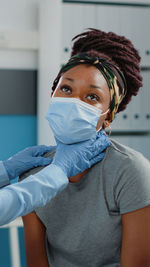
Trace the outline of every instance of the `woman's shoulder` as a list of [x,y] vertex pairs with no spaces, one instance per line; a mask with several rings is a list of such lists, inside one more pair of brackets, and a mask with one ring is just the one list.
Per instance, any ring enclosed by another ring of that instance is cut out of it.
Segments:
[[[150,203],[150,161],[144,157],[141,153],[129,147],[123,145],[113,140],[112,139],[112,144],[107,150],[105,157],[105,160],[103,168],[104,169],[105,177],[107,177],[108,183],[107,181],[107,186],[113,188],[112,193],[115,199],[115,202],[119,208],[121,214],[133,211],[140,208],[144,207]],[[108,190],[109,194],[112,190]],[[111,200],[114,198],[112,196]]]
[[143,154],[139,152],[114,140],[111,140],[111,144],[109,148],[107,148],[106,154],[104,160],[104,168],[106,168],[112,171],[117,173],[124,172],[128,174],[131,173],[129,174],[137,173],[138,176],[142,174],[147,176],[150,172],[150,161],[142,155]]
[[131,162],[142,161],[148,162],[150,165],[150,161],[146,158],[145,158],[143,154],[138,151],[134,150],[134,149],[122,144],[118,142],[113,139],[111,139],[111,143],[110,148],[109,146],[107,150],[106,157],[107,159],[111,158],[118,160],[119,158],[119,162],[126,160]]

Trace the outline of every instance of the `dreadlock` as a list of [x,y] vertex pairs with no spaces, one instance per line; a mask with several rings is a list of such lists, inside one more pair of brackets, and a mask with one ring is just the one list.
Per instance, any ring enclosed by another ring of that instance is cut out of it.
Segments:
[[140,74],[140,57],[138,51],[134,47],[130,40],[129,40],[123,36],[120,36],[112,32],[107,33],[103,31],[97,29],[89,28],[88,31],[79,34],[72,39],[73,43],[72,49],[71,56],[82,53],[86,53],[90,56],[96,56],[104,58],[110,62],[114,64],[119,67],[119,68],[123,73],[125,77],[127,86],[127,91],[126,95],[120,104],[117,112],[123,111],[126,107],[129,102],[130,102],[132,95],[137,95],[140,87],[142,87],[142,78]]

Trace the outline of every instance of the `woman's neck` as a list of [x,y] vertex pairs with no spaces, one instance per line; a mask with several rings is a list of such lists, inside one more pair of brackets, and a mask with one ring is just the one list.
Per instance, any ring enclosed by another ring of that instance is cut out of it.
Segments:
[[69,182],[71,183],[75,183],[79,182],[88,171],[90,169],[88,169],[83,172],[69,178]]

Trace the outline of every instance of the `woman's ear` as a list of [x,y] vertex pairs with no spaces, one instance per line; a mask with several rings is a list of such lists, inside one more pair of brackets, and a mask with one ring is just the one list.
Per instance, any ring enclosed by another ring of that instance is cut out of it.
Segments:
[[104,120],[102,128],[104,129],[110,126],[110,125],[112,121],[112,115],[110,111],[109,111],[105,120]]
[[106,119],[103,123],[103,129],[107,128],[110,124],[111,123],[107,120]]

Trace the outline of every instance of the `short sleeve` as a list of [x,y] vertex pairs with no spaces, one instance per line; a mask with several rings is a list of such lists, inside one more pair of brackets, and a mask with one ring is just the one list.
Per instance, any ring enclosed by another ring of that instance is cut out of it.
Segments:
[[150,163],[142,154],[138,153],[137,152],[136,156],[133,155],[123,161],[123,163],[119,171],[116,181],[114,189],[115,199],[118,208],[121,214],[127,213],[138,209],[143,208],[148,205],[150,205]]

